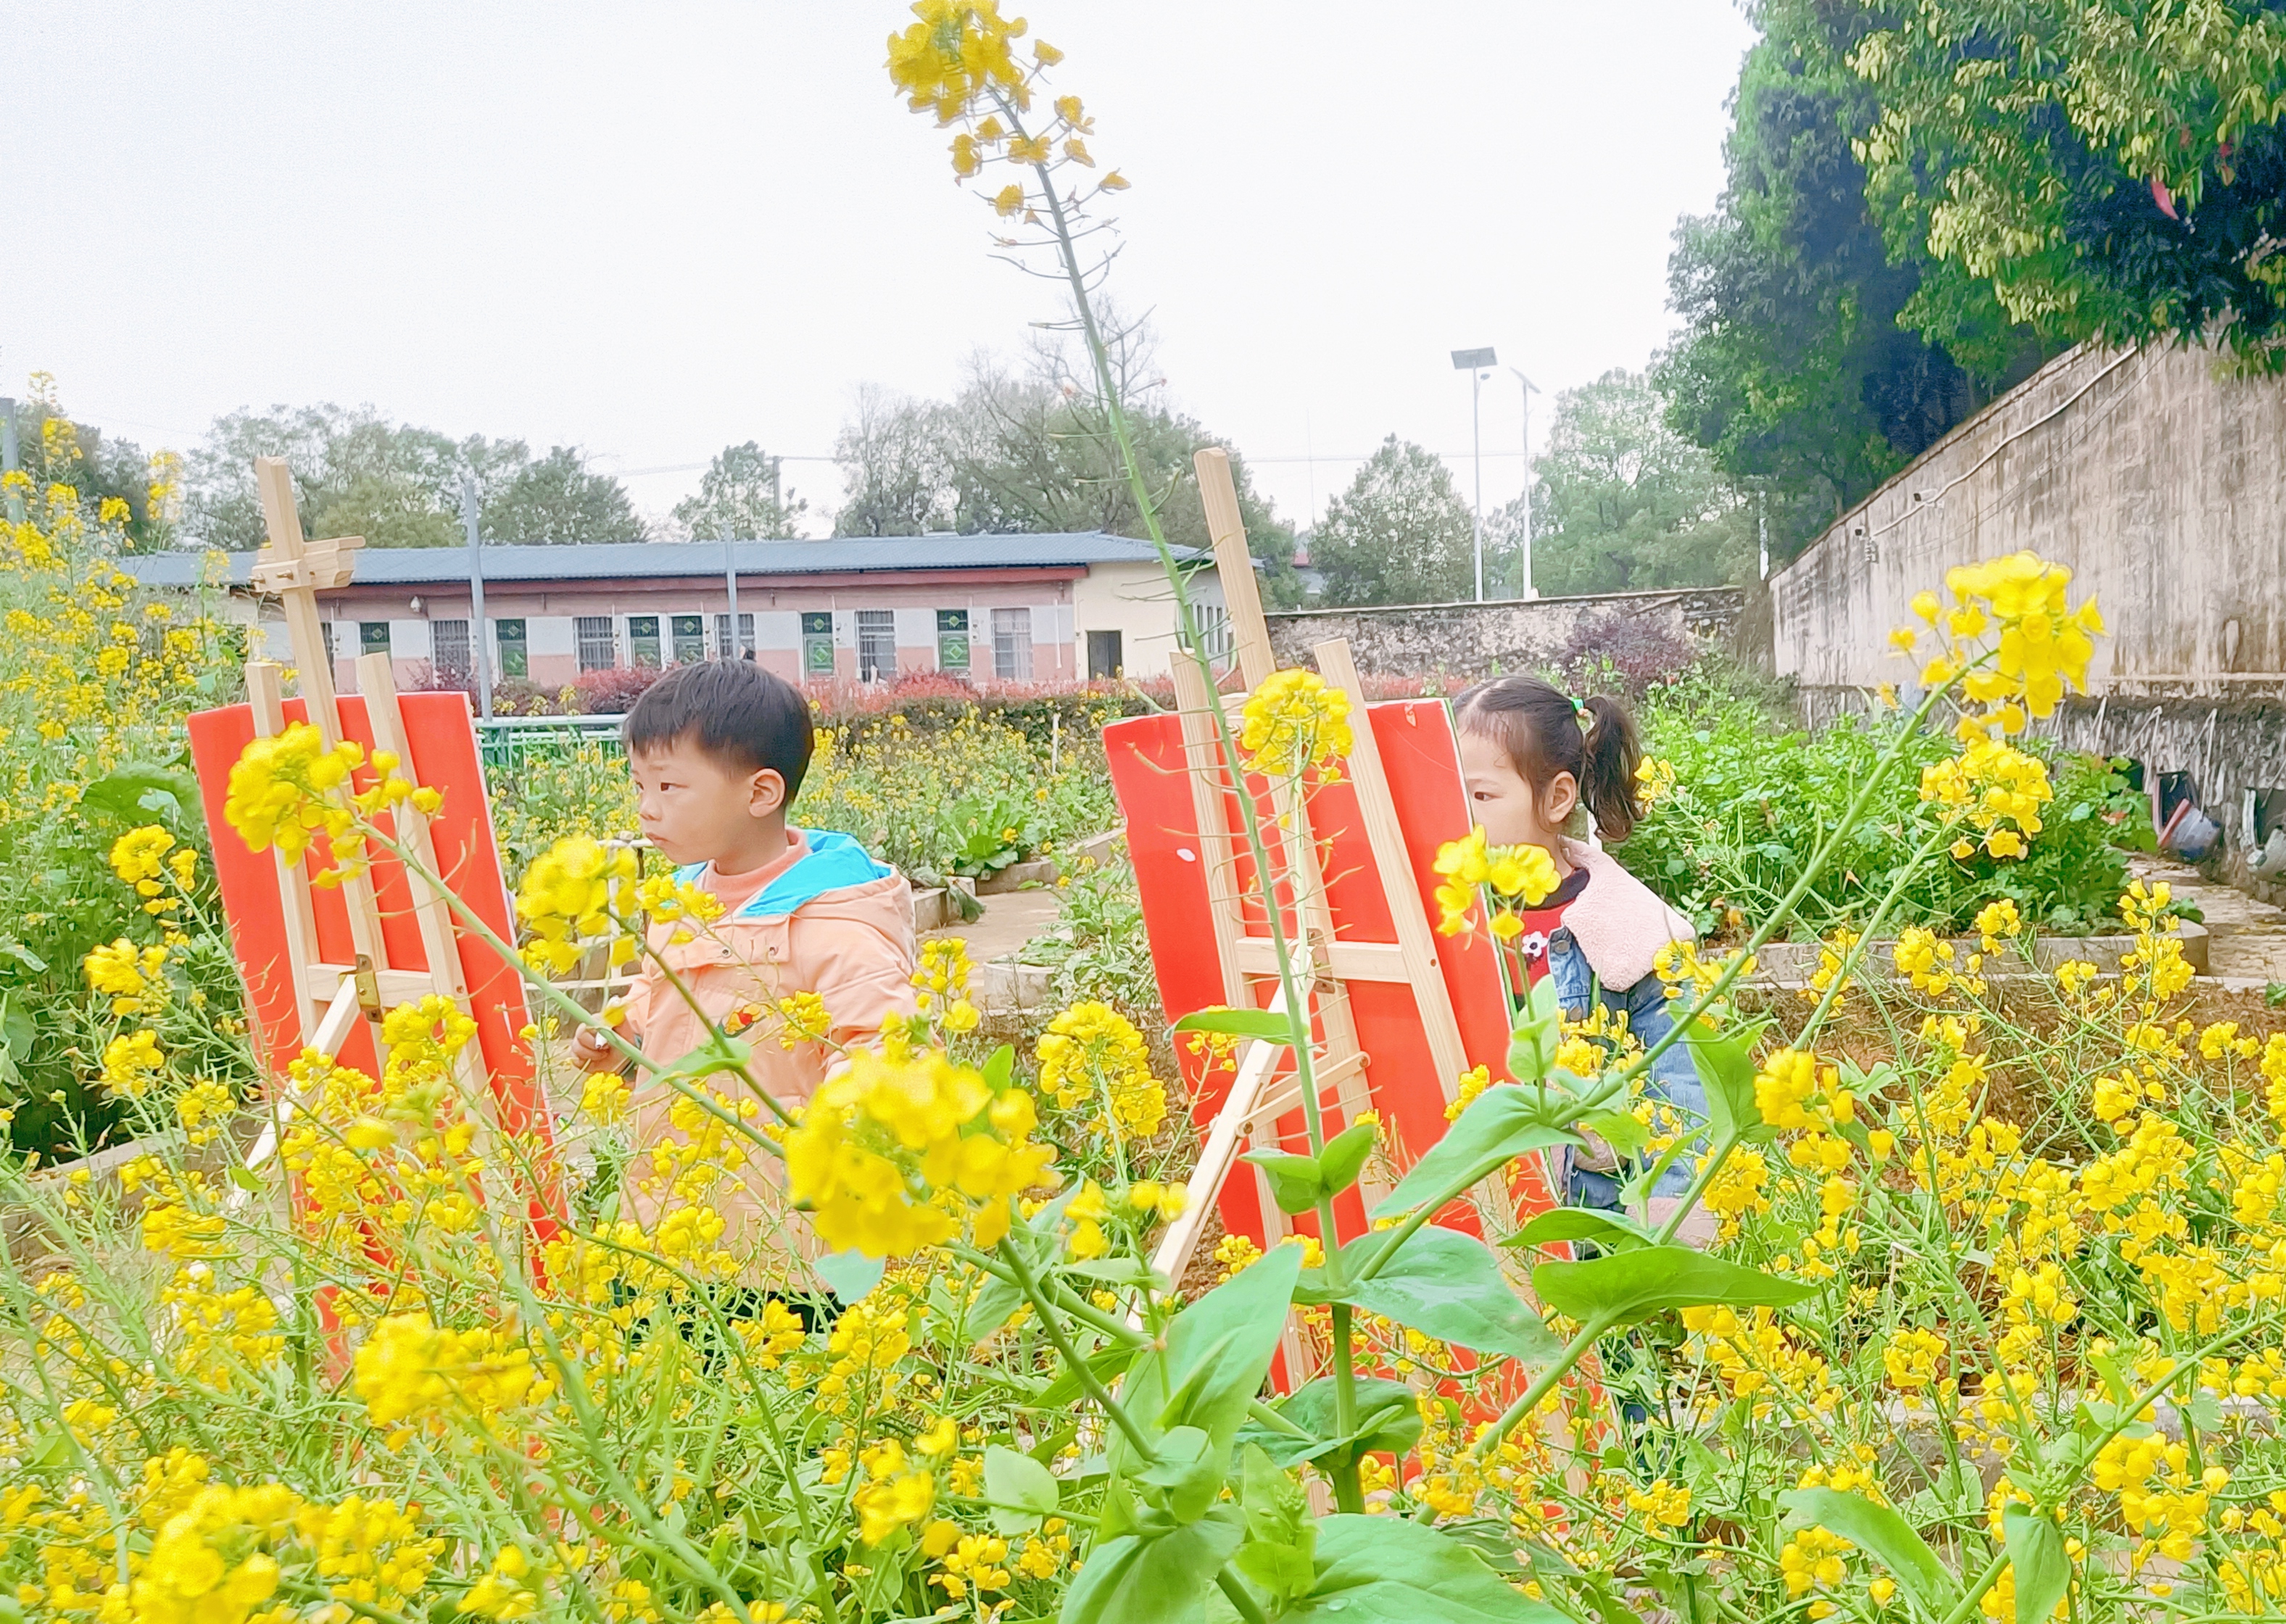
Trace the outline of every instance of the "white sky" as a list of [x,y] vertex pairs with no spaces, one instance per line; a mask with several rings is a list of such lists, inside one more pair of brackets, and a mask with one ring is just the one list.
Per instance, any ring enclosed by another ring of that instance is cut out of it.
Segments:
[[[404,0],[385,6],[51,1],[12,9],[4,82],[20,206],[0,243],[0,391],[50,369],[74,414],[144,444],[186,446],[223,410],[336,399],[441,430],[583,445],[654,513],[696,484],[696,471],[653,472],[752,438],[788,456],[826,453],[859,382],[944,394],[975,346],[1016,347],[1027,321],[1056,314],[1053,289],[988,257],[984,207],[954,185],[934,121],[904,112],[881,70],[885,36],[907,16],[894,2],[592,4]],[[1726,0],[1003,0],[1068,55],[1053,80],[1099,119],[1094,153],[1131,177],[1113,291],[1126,310],[1153,311],[1173,401],[1238,444],[1285,515],[1305,517],[1390,431],[1450,453],[1470,447],[1470,387],[1447,351],[1486,343],[1552,393],[1645,358],[1667,337],[1665,264],[1676,215],[1708,209],[1721,187],[1724,103],[1752,31]],[[1512,497],[1520,481],[1518,385],[1505,369],[1484,387],[1486,506]],[[830,464],[789,462],[789,482],[829,510],[840,488]]]

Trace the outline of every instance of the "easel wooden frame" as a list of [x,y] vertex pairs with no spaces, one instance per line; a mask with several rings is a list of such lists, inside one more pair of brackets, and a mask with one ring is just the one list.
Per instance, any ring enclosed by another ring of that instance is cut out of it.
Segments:
[[[1275,872],[1262,874],[1263,906],[1293,920],[1288,943],[1296,990],[1312,1005],[1312,1070],[1322,1108],[1336,1108],[1346,1123],[1371,1106],[1365,1076],[1369,1058],[1360,1044],[1346,982],[1399,981],[1409,988],[1448,1103],[1470,1064],[1374,735],[1364,718],[1368,701],[1345,640],[1331,640],[1312,648],[1320,677],[1349,698],[1356,740],[1344,765],[1396,934],[1395,943],[1341,942],[1328,910],[1307,800],[1288,784],[1270,787],[1273,823],[1264,843]],[[1249,983],[1278,977],[1275,943],[1248,930],[1237,867],[1241,840],[1227,819],[1226,795],[1250,792],[1229,782],[1210,706],[1222,706],[1234,729],[1243,698],[1210,692],[1194,660],[1179,654],[1173,665],[1176,695],[1225,997],[1232,1005],[1252,1005]],[[1162,1277],[1178,1282],[1189,1266],[1207,1219],[1245,1146],[1275,1147],[1278,1120],[1302,1101],[1298,1074],[1280,1075],[1283,1045],[1251,1041],[1240,1052],[1231,1090],[1213,1123],[1188,1186],[1186,1206],[1163,1238],[1152,1262]],[[1240,673],[1248,693],[1271,676],[1275,666],[1226,453],[1209,446],[1194,459]],[[1265,1180],[1259,1203],[1271,1244],[1291,1233]],[[1284,1345],[1290,1378],[1305,1368],[1298,1336],[1289,1318]],[[1360,1190],[1369,1206],[1388,1187],[1371,1171]],[[1281,983],[1271,993],[1268,1008],[1283,1010],[1288,989]],[[1495,1181],[1485,1188],[1504,1210],[1507,1191]]]
[[[361,871],[345,879],[341,887],[354,948],[354,963],[343,965],[320,959],[312,886],[304,863],[279,854],[275,863],[285,926],[286,954],[303,1049],[336,1059],[361,1018],[370,1024],[376,1060],[387,1063],[379,1022],[384,1009],[437,994],[466,1011],[469,1003],[450,902],[408,865],[406,869],[424,966],[412,969],[391,964],[372,879]],[[362,538],[303,540],[289,468],[283,458],[256,458],[256,475],[268,538],[250,575],[254,589],[280,599],[304,713],[330,750],[343,737],[330,658],[316,594],[348,584]],[[388,654],[360,655],[355,668],[375,748],[410,763],[411,752]],[[275,737],[286,730],[282,668],[272,659],[255,658],[244,669],[256,737]],[[408,855],[431,874],[438,869],[428,817],[406,800],[390,808],[393,832]],[[275,1155],[284,1131],[304,1103],[289,1090],[273,1092],[271,1120],[246,1159],[248,1169],[257,1169]],[[457,1062],[457,1080],[465,1099],[476,1079],[476,1059],[464,1048]],[[233,1206],[243,1205],[248,1192],[240,1188],[232,1196]]]

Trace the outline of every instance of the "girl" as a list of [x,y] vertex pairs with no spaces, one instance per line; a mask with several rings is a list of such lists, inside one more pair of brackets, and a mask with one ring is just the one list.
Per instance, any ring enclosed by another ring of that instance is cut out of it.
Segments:
[[[1670,941],[1694,939],[1692,926],[1596,845],[1569,838],[1564,831],[1583,804],[1602,841],[1623,840],[1641,816],[1635,782],[1642,754],[1633,721],[1620,702],[1599,696],[1580,705],[1539,677],[1518,674],[1493,679],[1467,690],[1454,703],[1461,762],[1473,814],[1492,846],[1534,844],[1549,852],[1561,881],[1557,890],[1522,915],[1525,930],[1512,943],[1510,969],[1517,989],[1553,976],[1557,1000],[1570,1020],[1586,1016],[1592,999],[1625,1016],[1628,1031],[1647,1048],[1668,1034],[1673,1018],[1653,962]],[[1568,1155],[1565,1188],[1570,1204],[1617,1210],[1621,1186],[1633,1170],[1622,1168],[1608,1147],[1594,1142]],[[1706,1115],[1703,1089],[1686,1045],[1679,1041],[1654,1060],[1645,1092],[1680,1108],[1693,1127]],[[1654,1221],[1662,1221],[1691,1181],[1690,1158],[1685,1155],[1663,1177],[1652,1203]],[[1697,1239],[1701,1221],[1686,1224],[1682,1238]]]

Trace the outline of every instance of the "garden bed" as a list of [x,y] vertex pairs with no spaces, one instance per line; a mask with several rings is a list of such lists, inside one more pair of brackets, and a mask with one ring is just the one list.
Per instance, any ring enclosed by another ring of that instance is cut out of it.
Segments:
[[[2091,963],[2101,975],[2117,975],[2122,957],[2136,950],[2136,939],[2132,935],[2105,934],[2083,936],[2041,936],[2027,943],[2012,943],[1996,954],[1984,954],[1978,973],[1990,981],[2032,977],[2050,974],[2067,962]],[[1757,951],[1754,981],[1782,985],[1807,984],[1818,969],[1825,949],[1820,942],[1774,942]],[[1867,945],[1856,975],[1904,980],[1895,966],[1896,938],[1880,938]],[[2181,943],[2184,960],[2203,974],[2209,967],[2211,934],[2203,926],[2185,922],[2172,934]],[[1965,969],[1973,956],[1983,954],[1983,942],[1975,936],[1943,939],[1954,954],[1948,968]]]

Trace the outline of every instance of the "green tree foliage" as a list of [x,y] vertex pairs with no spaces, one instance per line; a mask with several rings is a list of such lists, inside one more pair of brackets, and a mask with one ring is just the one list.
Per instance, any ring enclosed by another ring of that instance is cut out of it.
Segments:
[[[1646,373],[1613,369],[1589,384],[1558,395],[1549,447],[1534,461],[1533,583],[1545,595],[1714,585],[1753,577],[1755,560],[1754,516],[1721,476],[1708,453],[1675,432],[1666,421],[1666,402]],[[1502,527],[1488,526],[1488,536],[1515,528],[1513,504]],[[1503,534],[1502,561],[1514,553]]]
[[778,537],[791,533],[792,519],[807,510],[808,504],[782,488],[776,460],[753,441],[724,447],[712,461],[697,494],[677,503],[671,512],[674,524],[695,539],[720,538],[726,530],[737,538]]
[[1470,511],[1455,489],[1449,471],[1436,455],[1392,434],[1360,470],[1346,491],[1330,500],[1312,540],[1312,561],[1324,576],[1323,601],[1331,606],[1452,602],[1474,596],[1473,526]]
[[616,478],[589,470],[579,448],[556,445],[545,456],[518,469],[504,488],[483,502],[482,523],[488,540],[511,544],[558,545],[648,540],[648,530],[635,511],[626,491]]
[[91,512],[101,512],[111,502],[124,503],[123,536],[127,551],[141,554],[171,546],[177,527],[173,508],[178,496],[177,460],[165,452],[148,458],[135,443],[107,436],[98,428],[72,421],[58,404],[52,376],[35,373],[15,408],[20,464],[37,491],[59,485],[75,489]]
[[[849,493],[834,522],[837,534],[924,534],[931,532],[1046,533],[1091,531],[1139,538],[1147,534],[1090,377],[1069,367],[1060,349],[1044,345],[1018,371],[981,357],[951,401],[920,400],[867,388],[835,442]],[[1131,435],[1170,545],[1203,548],[1211,544],[1191,459],[1202,445],[1219,445],[1231,453],[1234,482],[1253,555],[1265,564],[1265,596],[1274,606],[1299,603],[1300,588],[1292,567],[1293,532],[1256,491],[1240,453],[1202,424],[1152,398],[1164,382],[1150,375],[1147,340],[1131,333],[1115,357]]]
[[1717,468],[1736,484],[1752,483],[1770,504],[1774,556],[1788,559],[1834,518],[2043,356],[2030,334],[2013,329],[1990,298],[1980,308],[1970,367],[1898,322],[1921,288],[1925,265],[1909,255],[1892,261],[1854,146],[1879,116],[1873,93],[1846,63],[1872,17],[1864,10],[1773,0],[1755,11],[1765,35],[1743,66],[1726,152],[1730,180],[1715,214],[1681,222],[1670,265],[1671,302],[1685,328],[1657,371],[1673,426],[1713,453]]
[[459,440],[412,424],[392,424],[369,406],[351,409],[327,403],[297,408],[277,406],[264,414],[243,410],[217,418],[205,441],[186,458],[185,531],[196,544],[234,551],[258,548],[265,539],[252,466],[256,456],[283,456],[293,472],[304,532],[311,536],[362,535],[372,547],[434,547],[461,544],[461,495],[464,477],[474,476],[480,493],[480,528],[487,540],[500,541],[641,540],[647,534],[618,481],[587,471],[576,449],[560,447],[535,462],[524,441],[470,436]]
[[1714,215],[1682,221],[1670,265],[1672,301],[1686,328],[1660,372],[1675,427],[1711,450],[1723,473],[1769,494],[1774,554],[1784,559],[1960,420],[2074,343],[2215,339],[2251,367],[2286,367],[2286,11],[2264,0],[2208,0],[2195,6],[2154,6],[2132,0],[1918,0],[1880,7],[1860,0],[1758,0],[1749,8],[1763,35],[1743,66],[1728,146],[1729,185]]
[[1927,256],[1935,268],[1904,313],[1904,320],[1961,354],[1986,331],[1988,300],[2053,343],[2211,339],[2251,368],[2286,370],[2286,12],[2272,0],[2210,0],[2160,6],[2144,0],[1918,0],[1884,15],[1848,59],[1879,101],[1879,117],[1858,146],[1893,252]]

